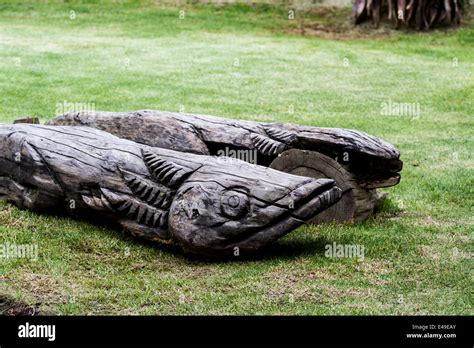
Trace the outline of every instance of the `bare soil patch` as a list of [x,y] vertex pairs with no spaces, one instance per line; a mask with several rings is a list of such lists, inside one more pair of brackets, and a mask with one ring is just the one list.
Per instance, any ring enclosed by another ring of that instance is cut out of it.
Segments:
[[39,309],[40,304],[31,305],[21,302],[16,301],[6,296],[0,295],[0,315],[5,316],[32,316],[47,315],[43,312]]
[[[293,21],[290,21],[290,26],[282,31],[286,33],[305,36],[314,36],[334,40],[347,40],[363,38],[377,39],[388,38],[409,32],[415,34],[420,34],[429,33],[433,31],[425,31],[418,32],[411,29],[402,27],[398,29],[394,28],[392,23],[387,20],[382,20],[378,28],[375,28],[371,21],[364,22],[356,26],[351,18],[352,12],[352,8],[343,7],[321,6],[307,11],[299,16],[297,15]],[[473,11],[469,11],[464,14],[463,20],[464,24],[473,20]],[[440,26],[433,29],[447,32],[456,29],[455,27],[444,26]]]

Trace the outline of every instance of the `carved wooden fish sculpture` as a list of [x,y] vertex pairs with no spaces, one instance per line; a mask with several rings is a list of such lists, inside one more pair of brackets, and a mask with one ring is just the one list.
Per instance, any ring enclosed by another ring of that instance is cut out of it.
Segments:
[[98,112],[94,111],[72,112],[53,119],[46,124],[56,125],[88,126],[104,130],[120,137],[151,146],[199,154],[216,154],[216,150],[228,146],[240,149],[256,150],[261,156],[258,164],[266,165],[284,151],[291,148],[310,150],[322,153],[332,158],[350,158],[345,164],[355,176],[360,186],[366,189],[392,186],[399,183],[402,164],[399,151],[390,144],[366,133],[348,129],[332,128],[321,128],[282,123],[261,123],[252,121],[236,120],[204,115],[175,113],[151,110],[145,110],[136,112]]
[[88,219],[117,222],[134,235],[145,239],[176,243],[188,251],[206,255],[228,255],[252,252],[284,235],[336,202],[341,195],[333,180],[301,177],[236,160],[230,161],[218,157],[204,156],[151,147],[123,139],[97,129],[85,127],[25,125],[0,125],[0,196],[19,207],[41,212],[63,212]]

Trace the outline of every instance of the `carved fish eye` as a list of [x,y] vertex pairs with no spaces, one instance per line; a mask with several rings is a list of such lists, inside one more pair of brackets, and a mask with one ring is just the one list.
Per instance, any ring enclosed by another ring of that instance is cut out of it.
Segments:
[[240,204],[240,199],[237,195],[233,195],[233,196],[228,197],[228,203],[231,208],[237,208]]
[[248,211],[249,200],[248,195],[242,192],[237,191],[233,190],[229,190],[224,193],[221,199],[221,209],[224,215],[230,218],[235,219],[239,218],[246,214]]

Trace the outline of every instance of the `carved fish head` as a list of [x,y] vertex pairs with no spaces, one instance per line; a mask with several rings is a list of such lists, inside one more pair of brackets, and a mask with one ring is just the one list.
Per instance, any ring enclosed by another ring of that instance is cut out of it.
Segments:
[[232,255],[254,251],[286,234],[338,201],[340,197],[340,191],[330,179],[315,179],[293,175],[235,160],[229,163],[216,158],[208,158],[205,164],[188,174],[177,190],[170,207],[168,218],[168,229],[171,234],[186,250],[202,254]]
[[187,251],[203,255],[218,255],[222,256],[252,252],[277,239],[305,222],[338,201],[341,195],[340,189],[335,186],[335,181],[328,179],[315,179],[292,175],[261,166],[254,165],[240,160],[180,153],[162,149],[144,148],[142,152],[142,158],[148,172],[148,176],[138,175],[125,169],[120,169],[121,176],[133,194],[125,194],[105,188],[101,189],[102,195],[101,199],[83,198],[87,205],[109,206],[125,218],[121,223],[130,232],[152,240],[174,240]]

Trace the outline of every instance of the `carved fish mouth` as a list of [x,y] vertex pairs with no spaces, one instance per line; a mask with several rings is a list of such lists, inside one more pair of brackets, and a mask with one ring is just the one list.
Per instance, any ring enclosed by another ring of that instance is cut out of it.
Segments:
[[234,245],[231,247],[238,247],[245,250],[252,251],[257,245],[259,247],[283,236],[334,204],[341,198],[341,191],[336,185],[335,180],[325,179],[317,179],[304,184],[291,192],[285,199],[293,201],[295,207],[282,217],[276,222],[260,230],[256,233]]
[[[300,198],[295,200],[295,209],[290,215],[295,218],[305,221],[315,216],[335,203],[341,198],[341,190],[336,185],[335,181],[330,179],[318,179],[303,185],[293,191],[290,195],[293,196],[301,194]],[[307,194],[308,191],[312,193]]]

